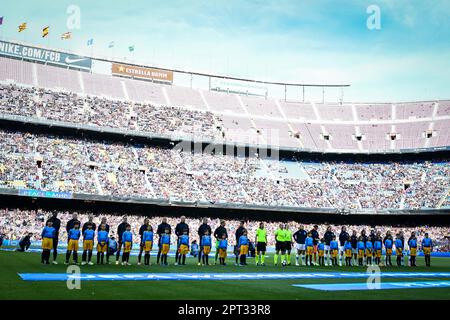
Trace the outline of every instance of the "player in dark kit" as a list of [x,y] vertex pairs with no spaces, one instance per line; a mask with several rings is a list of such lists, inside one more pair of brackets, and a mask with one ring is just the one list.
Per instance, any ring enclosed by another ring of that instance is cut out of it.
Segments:
[[358,238],[357,234],[355,230],[354,229],[350,238],[350,241],[352,249],[352,266],[356,265],[357,261],[357,246]]
[[189,236],[189,227],[187,223],[185,222],[186,218],[185,216],[181,216],[180,221],[176,226],[175,229],[175,234],[177,237],[177,246],[175,258],[175,265],[181,264],[182,261],[179,261],[180,255],[180,237],[185,234],[185,235]]
[[57,264],[56,257],[57,259],[57,250],[59,238],[59,232],[61,223],[60,219],[57,218],[57,212],[53,212],[51,217],[47,220],[52,222],[52,226],[55,230],[55,236],[53,239],[53,259],[52,263],[55,264]]
[[162,235],[166,233],[166,229],[168,229],[168,233],[166,234],[170,235],[171,233],[171,227],[167,222],[167,218],[163,217],[162,222],[157,228],[157,235],[159,236],[158,243],[157,263],[158,265],[160,262],[162,251]]
[[139,231],[140,241],[140,248],[138,256],[138,265],[141,265],[142,254],[144,250],[143,233],[146,231],[149,224],[149,219],[147,218],[144,219],[144,224],[140,227]]
[[314,247],[313,251],[314,257],[314,264],[317,265],[317,261],[316,263],[318,249],[319,239],[318,226],[316,225],[315,224],[313,228],[310,232],[313,239],[313,243]]
[[126,228],[128,224],[127,222],[127,218],[128,217],[124,216],[121,225],[120,223],[117,229],[118,243],[118,248],[116,254],[116,265],[120,264],[119,263],[119,260],[123,243],[122,238],[123,233],[126,231]]
[[340,257],[339,264],[341,267],[343,263],[343,260],[345,260],[345,251],[344,249],[345,243],[350,236],[346,230],[346,228],[347,227],[343,226],[339,235],[339,253]]
[[325,254],[326,260],[325,265],[331,265],[330,256],[331,253],[330,248],[330,244],[333,239],[333,238],[335,235],[333,231],[331,230],[331,226],[328,226],[326,231],[324,235],[324,244]]
[[244,221],[240,221],[239,227],[238,228],[235,233],[236,243],[235,248],[234,246],[235,258],[235,265],[238,266],[239,264],[240,252],[238,248],[239,239],[243,234],[245,230],[244,224],[246,223]]
[[301,258],[302,264],[303,266],[305,263],[305,254],[306,250],[305,241],[307,236],[307,232],[304,229],[303,225],[300,225],[298,230],[294,233],[293,237],[296,243],[295,245],[297,250],[296,255],[296,266],[299,266],[299,258]]
[[90,215],[89,214],[88,221],[83,224],[82,229],[82,233],[83,235],[86,230],[87,230],[89,225],[91,225],[91,229],[94,231],[96,231],[96,225],[93,221],[93,217],[94,216]]
[[73,213],[72,215],[72,219],[67,222],[66,226],[66,230],[67,234],[71,231],[70,230],[74,228],[75,224],[78,223],[81,227],[81,223],[78,219],[78,217],[77,213]]

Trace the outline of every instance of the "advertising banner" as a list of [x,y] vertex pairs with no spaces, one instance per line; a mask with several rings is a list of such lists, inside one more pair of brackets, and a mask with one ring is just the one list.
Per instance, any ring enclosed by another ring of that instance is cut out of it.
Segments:
[[158,81],[168,82],[173,83],[173,72],[171,71],[164,70],[153,68],[140,67],[122,64],[112,63],[112,74],[128,76],[130,77],[148,79]]
[[70,199],[73,197],[72,193],[68,192],[62,192],[46,191],[30,189],[21,189],[17,191],[20,196],[37,197],[52,198],[65,199]]
[[2,41],[0,41],[0,55],[8,56],[39,61],[73,67],[84,69],[91,69],[92,65],[92,59],[90,58],[67,53],[30,46],[28,46]]

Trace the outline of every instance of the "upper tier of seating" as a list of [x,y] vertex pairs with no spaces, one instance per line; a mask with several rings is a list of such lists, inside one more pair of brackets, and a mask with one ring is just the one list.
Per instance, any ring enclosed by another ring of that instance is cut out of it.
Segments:
[[[71,70],[0,57],[1,113],[22,115],[33,117],[162,134],[187,135],[209,140],[223,140],[231,142],[267,144],[284,147],[311,149],[316,151],[367,152],[450,146],[450,100],[428,102],[363,104],[359,103],[305,103],[280,101],[272,98],[252,97],[154,83]],[[7,86],[8,81],[20,85],[47,89],[41,90]],[[26,100],[25,104],[13,99],[18,96]]]

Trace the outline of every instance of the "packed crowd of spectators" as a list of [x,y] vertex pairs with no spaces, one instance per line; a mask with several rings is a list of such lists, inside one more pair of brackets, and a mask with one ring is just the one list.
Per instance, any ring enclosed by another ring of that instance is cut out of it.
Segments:
[[215,125],[212,113],[208,112],[203,112],[170,106],[135,103],[127,101],[113,100],[92,96],[82,96],[74,93],[31,87],[23,87],[12,84],[8,85],[0,84],[0,113],[74,123],[78,124],[128,130],[133,130],[169,136],[193,136],[197,139],[211,140],[220,138],[221,133]]
[[[28,233],[33,233],[32,240],[40,240],[40,233],[45,225],[45,221],[52,215],[52,211],[36,210],[6,209],[0,209],[0,234],[5,234],[5,239],[14,240],[18,240]],[[416,227],[377,226],[365,225],[346,225],[347,230],[350,234],[355,230],[358,236],[363,229],[368,234],[374,229],[384,235],[388,231],[395,235],[401,231],[408,237],[412,231],[416,232],[420,244],[425,232],[429,233],[435,244],[435,250],[440,251],[450,251],[448,239],[450,235],[450,229],[447,227],[432,227],[428,226]],[[102,218],[106,218],[106,222],[110,227],[110,236],[116,236],[117,227],[123,220],[124,215],[99,213],[95,214],[87,212],[78,212],[77,216],[82,225],[88,221],[90,215],[93,215],[93,222],[98,226]],[[134,214],[126,215],[128,223],[131,225],[131,230],[134,236],[133,238],[135,243],[139,243],[139,237],[138,232],[146,217]],[[65,212],[58,211],[58,217],[61,221],[61,227],[59,237],[60,241],[67,242],[67,233],[65,229],[66,224],[73,216],[74,212],[64,211]],[[189,225],[190,231],[190,241],[198,240],[197,230],[202,223],[202,218],[187,218],[185,222]],[[242,221],[226,219],[226,228],[228,233],[230,246],[235,244],[235,233],[241,222]],[[273,246],[275,243],[275,232],[278,228],[281,222],[274,221],[272,222],[264,222],[267,231],[268,245]],[[255,240],[256,231],[259,225],[260,221],[244,219],[244,226],[247,230],[251,241]],[[163,217],[149,217],[150,223],[155,231],[162,221]],[[173,233],[176,224],[180,222],[180,217],[167,217],[167,222],[171,227]],[[220,225],[220,218],[210,218],[208,223],[213,231]],[[287,223],[290,230],[294,233],[298,228],[301,223],[293,221]],[[329,224],[321,224],[318,229],[319,234],[322,238]],[[341,231],[342,225],[331,225],[332,231],[338,236]],[[302,224],[306,230],[312,230],[314,225],[312,224]],[[171,240],[173,244],[177,243],[175,235]]]
[[266,161],[253,157],[238,157],[195,153],[147,146],[66,138],[56,136],[4,131],[0,131],[0,188],[25,188],[52,191],[64,191],[87,194],[191,201],[207,201],[213,203],[230,203],[269,206],[283,206],[317,208],[360,209],[402,209],[435,208],[441,205],[450,188],[450,162],[386,163],[346,163],[326,162],[316,163],[296,162],[304,174],[289,173],[283,161],[278,161],[277,170],[267,171]]

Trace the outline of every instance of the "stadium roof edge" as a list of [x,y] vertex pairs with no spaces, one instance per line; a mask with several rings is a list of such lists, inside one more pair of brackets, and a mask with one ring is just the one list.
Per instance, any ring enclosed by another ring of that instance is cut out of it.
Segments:
[[[172,69],[163,67],[153,66],[127,61],[121,61],[105,57],[97,56],[80,55],[84,57],[99,61],[106,62],[125,64],[138,67],[154,68],[155,69],[199,76],[209,77],[239,81],[264,84],[287,86],[308,87],[335,87],[339,88],[350,87],[350,84],[323,84],[301,83],[292,83],[272,81],[268,81],[249,79],[237,77],[218,75],[207,73],[176,69]],[[43,49],[56,51],[64,53],[79,55],[79,54],[75,52],[66,50],[50,48],[45,46],[33,44],[29,44],[25,42],[17,40],[10,41],[2,40],[2,41],[20,45],[32,46],[37,47]]]

